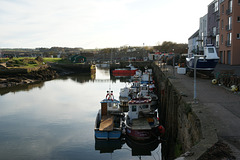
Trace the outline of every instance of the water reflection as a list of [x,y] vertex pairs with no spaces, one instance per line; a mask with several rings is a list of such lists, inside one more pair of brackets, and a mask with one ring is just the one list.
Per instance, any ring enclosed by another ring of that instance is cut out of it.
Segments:
[[112,153],[115,151],[113,150],[121,149],[123,145],[126,142],[122,139],[110,140],[100,140],[95,138],[95,150],[99,150],[101,154],[102,153]]
[[17,93],[15,92],[26,91],[30,91],[32,89],[37,87],[38,88],[42,88],[44,86],[44,82],[40,82],[31,84],[26,85],[28,84],[25,85],[17,86],[10,88],[6,88],[0,89],[0,94],[1,96],[10,92]]
[[[131,148],[132,152],[132,156],[139,156],[137,157],[144,156],[150,156],[152,155],[152,151],[156,150],[159,146],[160,148],[159,143],[160,143],[158,139],[154,139],[149,141],[141,142],[135,141],[128,137],[127,136],[126,141],[127,145]],[[160,152],[157,152],[157,156],[160,157]]]

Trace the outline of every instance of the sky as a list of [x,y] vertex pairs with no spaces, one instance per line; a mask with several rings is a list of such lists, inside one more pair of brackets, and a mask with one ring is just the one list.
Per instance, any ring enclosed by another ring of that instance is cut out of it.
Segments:
[[164,41],[170,41],[178,43],[187,43],[190,36],[199,29],[199,19],[207,13],[207,7],[213,0],[0,0],[0,48],[13,48],[64,47],[81,47],[85,49],[108,48],[112,48],[124,46],[152,46],[160,44]]

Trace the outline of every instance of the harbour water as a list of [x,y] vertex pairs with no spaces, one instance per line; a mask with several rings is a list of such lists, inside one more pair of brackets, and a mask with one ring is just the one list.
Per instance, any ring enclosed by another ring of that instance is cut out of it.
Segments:
[[94,137],[94,126],[96,115],[100,107],[100,101],[105,98],[106,92],[109,88],[114,91],[114,96],[118,99],[120,89],[128,83],[118,79],[111,79],[110,74],[108,69],[101,69],[97,68],[95,75],[74,75],[61,78],[32,85],[18,87],[6,90],[0,90],[0,160],[76,160],[91,160],[102,159],[106,160],[111,159],[119,160],[124,159],[132,160],[139,159],[152,160],[161,159],[161,145],[157,144],[146,144],[141,147],[141,144],[135,144],[126,139],[117,141],[96,141]]

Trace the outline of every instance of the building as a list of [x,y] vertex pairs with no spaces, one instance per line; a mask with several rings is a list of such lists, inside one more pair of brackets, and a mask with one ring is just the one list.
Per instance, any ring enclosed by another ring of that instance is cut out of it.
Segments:
[[191,55],[199,53],[199,43],[201,43],[201,41],[199,41],[199,30],[197,30],[188,40],[188,55],[191,56]]
[[218,0],[213,0],[208,6],[208,11],[207,18],[208,16],[207,25],[207,44],[213,44],[216,48],[216,49],[218,53],[219,43],[219,5]]
[[200,18],[200,22],[199,33],[199,43],[200,41],[199,46],[199,50],[200,54],[203,53],[203,49],[205,49],[202,47],[206,46],[207,42],[207,26],[208,14],[206,14],[206,15]]
[[240,0],[220,0],[219,4],[220,10],[220,29],[219,27],[220,39],[219,52],[220,62],[224,64],[235,65],[240,65]]

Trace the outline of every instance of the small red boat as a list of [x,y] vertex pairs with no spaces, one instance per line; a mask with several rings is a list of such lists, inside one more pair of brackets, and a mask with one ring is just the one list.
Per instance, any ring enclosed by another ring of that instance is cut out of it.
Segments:
[[131,76],[135,75],[135,74],[138,69],[133,66],[131,64],[125,68],[121,68],[113,70],[112,73],[114,76]]

